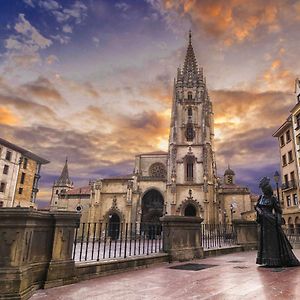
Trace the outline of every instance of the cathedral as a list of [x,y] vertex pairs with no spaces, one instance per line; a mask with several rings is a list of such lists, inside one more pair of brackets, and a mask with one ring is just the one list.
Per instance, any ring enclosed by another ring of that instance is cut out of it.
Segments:
[[[220,181],[217,177],[214,144],[214,117],[212,103],[209,96],[203,71],[198,65],[192,44],[191,31],[183,67],[177,69],[177,75],[174,81],[169,140],[168,152],[161,151],[136,155],[133,173],[125,176],[106,178],[90,182],[88,186],[75,189],[69,177],[67,160],[60,177],[53,184],[50,210],[75,210],[82,213],[82,222],[115,222],[119,223],[128,222],[159,222],[159,218],[164,215],[201,216],[206,224],[215,224],[223,222],[226,209],[226,204],[220,202],[218,195],[220,188]],[[231,181],[232,194],[237,199],[242,195],[243,206],[246,211],[251,209],[250,191],[246,188],[240,188]]]

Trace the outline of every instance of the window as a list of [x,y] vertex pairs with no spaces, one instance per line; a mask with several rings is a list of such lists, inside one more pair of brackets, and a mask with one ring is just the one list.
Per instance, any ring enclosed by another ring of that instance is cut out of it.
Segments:
[[11,160],[12,152],[11,152],[7,150],[5,159],[9,161]]
[[297,194],[293,194],[293,205],[298,205],[298,198]]
[[193,112],[191,107],[189,107],[188,110],[188,117],[192,117]]
[[9,166],[8,165],[4,165],[3,172],[3,174],[8,174],[9,170]]
[[4,202],[2,201],[0,201],[0,208],[4,206]]
[[295,175],[294,171],[290,173],[291,183],[292,186],[295,186]]
[[23,192],[23,188],[20,187],[18,191],[19,194],[22,194]]
[[287,188],[288,186],[288,175],[284,175],[284,184]]
[[282,163],[284,167],[287,163],[286,159],[286,155],[283,155],[282,158]]
[[187,141],[193,141],[193,140],[195,136],[195,132],[193,126],[194,125],[190,122],[188,122],[186,129],[186,137]]
[[280,136],[280,146],[284,146],[285,142],[284,141],[284,136],[282,136],[284,135]]
[[192,100],[192,92],[188,92],[188,100]]
[[23,165],[23,169],[27,169],[28,161],[28,159],[26,158],[24,158]]
[[290,164],[293,160],[292,150],[288,152],[288,160]]
[[5,182],[1,182],[0,187],[0,192],[5,193],[6,185],[6,183]]
[[193,181],[193,162],[187,162],[187,170],[186,168],[187,174],[186,174],[187,176],[187,181]]
[[22,171],[20,183],[23,184],[24,184],[25,180],[25,175],[27,175],[23,172]]
[[229,184],[233,184],[233,177],[229,175],[227,175],[227,183]]
[[60,193],[59,192],[59,190],[56,190],[56,194]]
[[287,143],[291,140],[290,131],[289,129],[286,133],[286,139]]
[[287,206],[290,207],[291,205],[291,197],[289,194],[286,198]]
[[300,126],[300,114],[296,115],[296,128],[297,130]]

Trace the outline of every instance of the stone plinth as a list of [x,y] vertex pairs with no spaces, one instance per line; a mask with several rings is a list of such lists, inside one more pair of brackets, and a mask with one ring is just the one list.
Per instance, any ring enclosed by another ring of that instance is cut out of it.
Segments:
[[233,220],[233,225],[237,235],[237,244],[243,246],[244,250],[248,250],[257,249],[258,239],[258,225],[255,221],[237,220]]
[[163,228],[164,243],[163,246],[164,251],[168,253],[171,261],[182,261],[205,257],[201,241],[201,224],[203,219],[199,217],[170,216],[165,216],[160,218]]
[[[28,299],[36,289],[44,287],[45,284],[59,280],[74,280],[74,262],[71,255],[74,229],[80,219],[80,214],[69,212],[64,212],[59,214],[45,211],[38,211],[31,208],[0,208],[0,299]],[[55,272],[51,269],[55,266]]]

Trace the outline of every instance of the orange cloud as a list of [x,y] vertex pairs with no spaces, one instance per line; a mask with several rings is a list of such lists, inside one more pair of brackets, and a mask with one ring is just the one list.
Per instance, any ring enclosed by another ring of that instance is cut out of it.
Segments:
[[274,90],[293,91],[294,79],[295,81],[296,76],[293,72],[288,69],[284,67],[283,61],[277,58],[272,61],[270,67],[264,71],[262,75],[258,78],[259,84],[260,85],[262,86],[264,90]]
[[162,0],[161,4],[165,12],[172,11],[176,11],[180,17],[188,17],[196,28],[201,28],[208,34],[217,38],[221,38],[225,45],[229,46],[234,43],[241,42],[255,37],[256,30],[264,28],[269,32],[278,32],[280,29],[280,15],[281,10],[285,9],[285,4],[286,0],[266,1],[255,0],[251,1],[237,0],[177,0]]
[[9,125],[15,125],[19,123],[19,120],[8,108],[4,107],[0,107],[0,124]]

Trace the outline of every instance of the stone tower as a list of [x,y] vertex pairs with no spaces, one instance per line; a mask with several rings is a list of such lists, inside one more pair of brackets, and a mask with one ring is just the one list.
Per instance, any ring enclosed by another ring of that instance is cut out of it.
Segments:
[[74,186],[72,181],[70,179],[68,169],[68,161],[66,158],[65,164],[62,171],[60,176],[54,183],[52,187],[52,194],[51,199],[50,208],[54,210],[61,209],[66,209],[67,207],[67,203],[64,203],[68,200],[64,200],[67,191],[71,190]]
[[235,184],[235,172],[231,169],[229,165],[228,164],[228,168],[225,170],[224,175],[224,184],[228,185],[232,185]]
[[214,139],[212,102],[210,101],[202,68],[198,68],[198,66],[192,44],[192,36],[190,31],[189,36],[189,41],[183,68],[178,68],[177,77],[174,81],[173,98],[169,139],[168,160],[167,166],[168,170],[167,187],[167,214],[191,215],[202,216],[205,223],[216,223],[218,218],[218,213],[216,197],[216,168],[214,150]]

